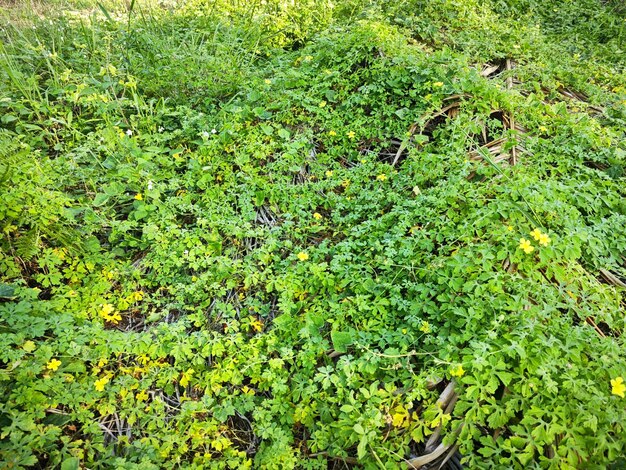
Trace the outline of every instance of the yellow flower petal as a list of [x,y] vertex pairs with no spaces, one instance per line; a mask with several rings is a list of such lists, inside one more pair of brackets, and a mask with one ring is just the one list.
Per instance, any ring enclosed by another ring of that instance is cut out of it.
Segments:
[[454,377],[462,377],[465,373],[465,372],[462,365],[460,364],[458,365],[457,365],[450,370],[450,375]]
[[105,387],[105,385],[109,382],[109,378],[108,377],[104,377],[100,379],[99,379],[94,382],[94,386],[97,391],[103,391]]
[[619,376],[614,379],[611,379],[612,393],[613,394],[619,396],[622,398],[626,397],[625,396],[626,388],[626,384],[624,384],[624,379],[620,376]]
[[549,236],[546,234],[544,234],[542,233],[539,238],[538,241],[540,245],[544,246],[548,246],[551,240]]
[[534,251],[534,247],[531,245],[530,241],[525,239],[526,238],[522,238],[520,239],[519,248],[521,249],[527,254],[528,254]]
[[56,359],[52,359],[47,363],[46,368],[51,371],[56,371],[59,367],[61,365],[61,361]]

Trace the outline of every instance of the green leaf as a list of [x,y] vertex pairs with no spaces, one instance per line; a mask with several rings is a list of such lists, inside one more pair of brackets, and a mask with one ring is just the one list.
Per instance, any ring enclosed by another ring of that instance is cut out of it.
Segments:
[[10,299],[15,298],[15,295],[16,287],[12,285],[8,284],[0,283],[0,298]]
[[80,461],[77,457],[71,457],[64,460],[61,465],[61,470],[78,470]]
[[349,332],[333,331],[331,334],[331,338],[335,351],[342,353],[347,352],[347,348],[352,342],[352,336]]
[[18,118],[15,116],[10,114],[6,114],[2,116],[1,120],[3,124],[7,124],[16,121]]

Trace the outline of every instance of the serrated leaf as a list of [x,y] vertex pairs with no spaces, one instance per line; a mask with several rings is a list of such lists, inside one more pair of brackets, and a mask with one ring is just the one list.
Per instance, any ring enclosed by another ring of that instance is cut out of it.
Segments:
[[10,299],[15,297],[16,287],[12,285],[8,284],[0,283],[0,298]]
[[61,470],[78,470],[80,461],[77,457],[71,457],[64,460],[61,465]]
[[349,332],[333,331],[331,334],[331,340],[333,344],[333,348],[338,352],[343,353],[347,352],[347,348],[352,342],[352,336]]

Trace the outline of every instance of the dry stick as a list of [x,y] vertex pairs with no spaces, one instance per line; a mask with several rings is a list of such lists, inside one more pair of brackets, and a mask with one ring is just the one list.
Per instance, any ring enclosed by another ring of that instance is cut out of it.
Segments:
[[446,456],[442,461],[439,467],[439,470],[441,470],[446,463],[455,453],[458,450],[459,446],[458,444],[455,444],[450,450]]
[[[449,414],[452,410],[458,399],[458,395],[453,391],[456,384],[453,379],[448,385],[441,394],[439,399],[437,400],[437,404],[441,409],[445,409],[444,413]],[[439,425],[430,437],[425,446],[425,452],[431,452],[435,447],[435,445],[439,439],[441,432],[443,426]]]
[[602,331],[596,324],[591,317],[586,317],[586,321],[595,328],[595,329],[601,337],[606,337],[606,336]]
[[453,379],[446,387],[441,394],[437,402],[437,403],[442,409],[446,407],[450,402],[455,394],[454,389],[456,385],[456,381]]
[[[418,127],[418,123],[414,123],[408,130],[409,136],[403,141],[398,150],[392,163],[392,166],[395,166],[408,144],[409,139],[413,136]],[[436,118],[445,114],[452,109],[459,106],[460,103],[455,101],[455,102],[445,107],[430,117],[429,122]],[[448,99],[455,98],[462,96],[463,95],[453,95],[452,97],[448,97]]]
[[[409,469],[418,469],[422,466],[427,464],[438,458],[451,448],[453,444],[444,445],[442,442],[432,453],[414,458],[410,460],[406,461],[406,463]],[[462,422],[459,427],[453,432],[455,440],[458,435],[459,435],[464,425]]]
[[618,286],[625,288],[626,288],[626,283],[622,282],[619,278],[609,271],[605,269],[601,268],[599,270],[603,278],[608,282],[613,285]]
[[[514,165],[517,163],[516,146],[513,146],[511,150],[511,164]],[[515,130],[515,122],[513,113],[509,113],[509,130]],[[507,88],[510,90],[513,86],[513,82],[512,77],[513,76],[509,75],[506,80],[507,80]],[[506,69],[508,73],[512,68],[510,59],[507,58],[506,63]]]
[[116,438],[115,436],[110,429],[100,422],[98,422],[99,427],[106,433],[114,440],[116,440]]
[[488,77],[493,74],[493,73],[499,69],[499,65],[494,65],[490,66],[489,64],[486,64],[486,67],[481,71],[480,75],[484,77]]
[[445,453],[452,445],[445,445],[442,443],[432,452],[428,454],[408,460],[407,463],[408,468],[413,469],[418,469],[424,465],[431,462],[435,460]]

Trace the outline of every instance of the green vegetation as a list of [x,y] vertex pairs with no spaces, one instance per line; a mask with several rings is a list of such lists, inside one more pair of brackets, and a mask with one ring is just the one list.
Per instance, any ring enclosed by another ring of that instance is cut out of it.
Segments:
[[626,10],[621,1],[557,0],[240,1],[206,0],[96,4],[85,0],[55,5],[60,14],[43,19],[47,4],[3,6],[0,54],[0,468],[220,468],[243,469],[407,468],[407,460],[445,448],[438,462],[458,451],[466,468],[621,468],[626,450],[625,346],[626,262]]

